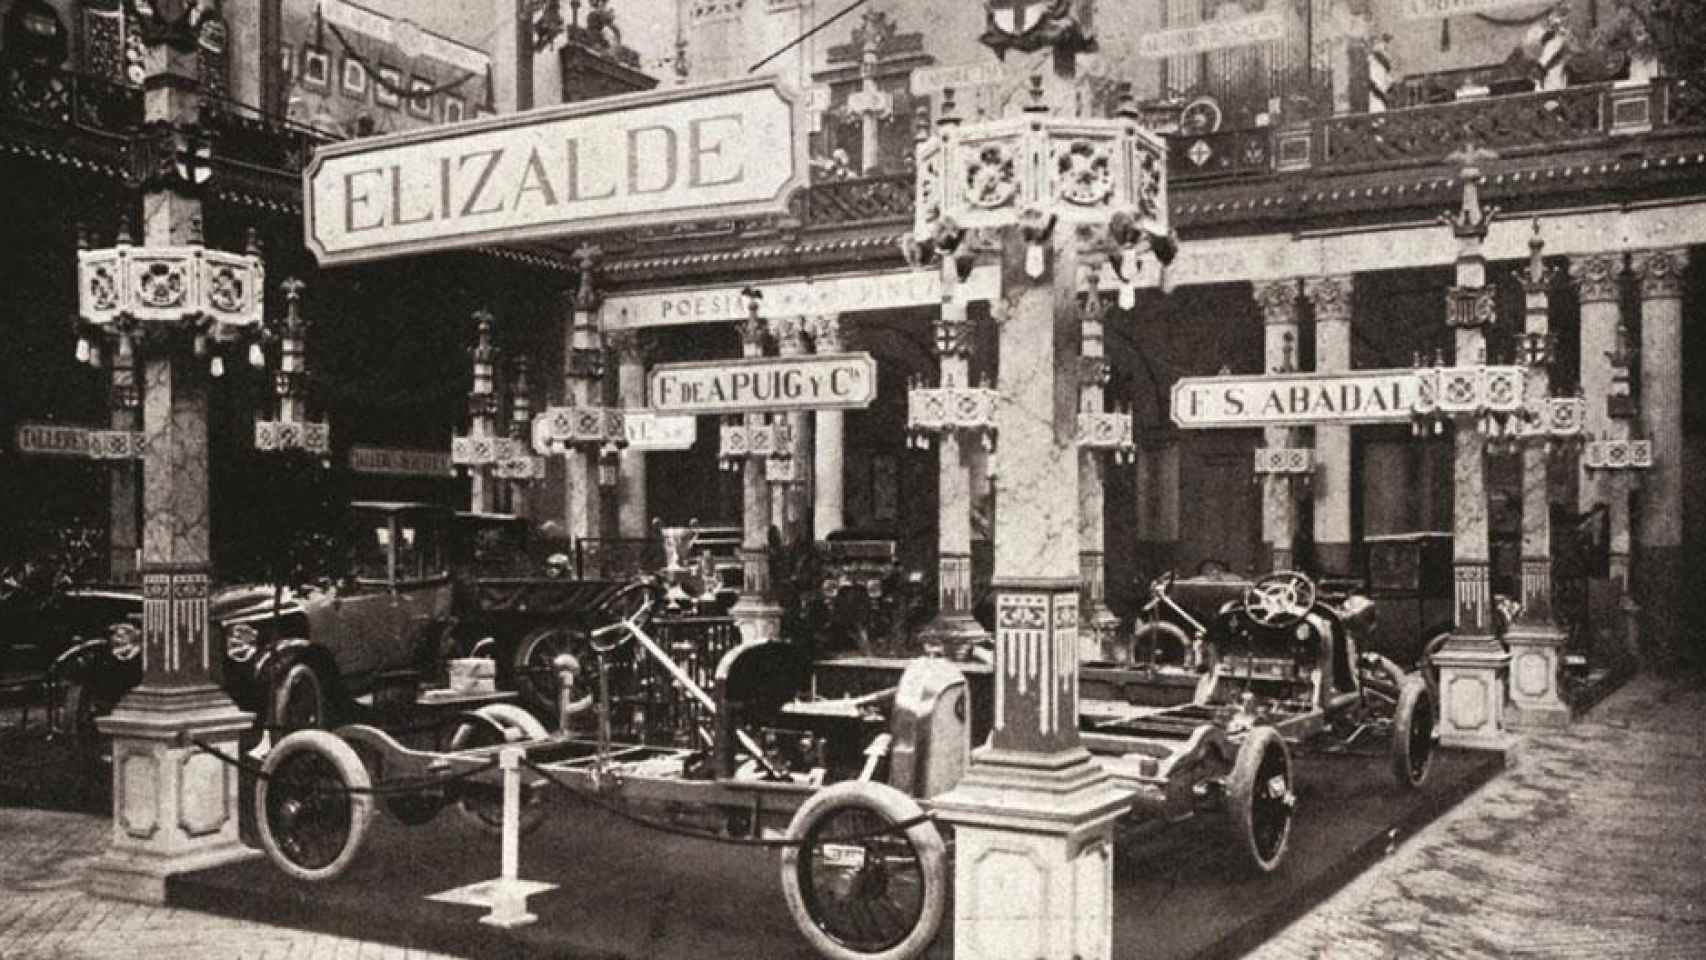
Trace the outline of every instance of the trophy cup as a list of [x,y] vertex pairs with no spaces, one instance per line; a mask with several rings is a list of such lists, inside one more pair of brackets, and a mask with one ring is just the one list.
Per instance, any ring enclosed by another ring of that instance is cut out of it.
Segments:
[[653,527],[661,535],[665,556],[665,566],[661,572],[669,585],[666,595],[667,610],[678,614],[690,608],[696,598],[687,593],[682,584],[683,576],[693,571],[685,562],[697,538],[696,519],[691,520],[687,526],[667,527],[663,526],[660,519],[654,518]]

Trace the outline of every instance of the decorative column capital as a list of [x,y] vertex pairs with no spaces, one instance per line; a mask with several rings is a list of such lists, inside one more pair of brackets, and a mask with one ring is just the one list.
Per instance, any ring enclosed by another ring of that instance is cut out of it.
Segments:
[[1307,278],[1304,283],[1304,288],[1313,305],[1317,323],[1349,323],[1352,318],[1352,299],[1354,287],[1354,279],[1350,274]]
[[737,318],[734,322],[744,348],[748,355],[762,355],[764,340],[768,331],[768,322],[764,317],[754,314],[746,317]]
[[1298,297],[1297,281],[1293,278],[1253,284],[1253,297],[1263,311],[1264,322],[1269,325],[1284,324],[1297,324],[1296,304]]
[[602,301],[602,294],[597,287],[597,274],[602,258],[602,251],[600,247],[590,244],[584,244],[573,251],[572,256],[575,262],[578,275],[577,285],[573,294],[573,306],[575,310],[583,312],[595,311]]
[[1642,300],[1665,299],[1675,299],[1681,296],[1682,275],[1686,265],[1688,253],[1686,247],[1673,249],[1640,251],[1633,254],[1631,260],[1632,271],[1639,280]]
[[1620,276],[1622,272],[1622,259],[1620,254],[1600,254],[1582,257],[1571,257],[1569,269],[1571,277],[1578,286],[1580,302],[1584,304],[1596,302],[1618,302],[1620,295]]
[[832,313],[812,316],[808,320],[816,352],[821,353],[830,353],[839,352],[845,348],[845,342],[848,330],[839,314]]
[[802,316],[789,316],[778,318],[774,324],[774,331],[778,344],[778,350],[781,355],[798,355],[806,353],[806,341],[809,331],[809,318]]

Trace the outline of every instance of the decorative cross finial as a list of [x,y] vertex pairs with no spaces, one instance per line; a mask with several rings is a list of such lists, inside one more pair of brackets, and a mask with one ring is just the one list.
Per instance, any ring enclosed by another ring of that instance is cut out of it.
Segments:
[[1498,158],[1497,154],[1469,143],[1446,158],[1459,164],[1462,184],[1462,199],[1459,210],[1454,214],[1442,214],[1441,221],[1451,224],[1455,235],[1461,239],[1483,239],[1499,211],[1498,207],[1483,207],[1479,194],[1479,185],[1482,179],[1481,162]]
[[1545,244],[1541,236],[1540,220],[1536,217],[1532,219],[1532,233],[1528,243],[1530,254],[1527,278],[1532,286],[1538,287],[1543,284],[1547,278],[1542,254]]

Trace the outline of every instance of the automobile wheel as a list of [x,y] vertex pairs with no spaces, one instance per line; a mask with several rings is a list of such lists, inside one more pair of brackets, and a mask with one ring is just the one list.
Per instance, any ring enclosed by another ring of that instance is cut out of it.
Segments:
[[549,626],[539,628],[526,635],[515,647],[511,663],[514,684],[523,706],[545,716],[557,716],[560,681],[554,661],[558,655],[571,652],[575,638],[566,628]]
[[305,729],[317,729],[326,726],[325,701],[318,675],[306,663],[296,663],[291,665],[273,687],[271,702],[274,728],[283,733]]
[[1409,788],[1419,787],[1425,780],[1430,769],[1435,739],[1435,713],[1432,692],[1421,676],[1411,675],[1403,682],[1394,713],[1390,754],[1394,776],[1400,785]]
[[1231,831],[1256,869],[1263,873],[1275,871],[1284,856],[1295,806],[1292,766],[1288,748],[1276,730],[1266,726],[1253,729],[1241,745],[1226,787]]
[[301,730],[284,737],[266,756],[255,792],[256,817],[263,848],[275,865],[291,876],[306,880],[326,880],[344,873],[357,854],[372,820],[372,796],[365,792],[372,786],[366,770],[352,748],[337,736],[323,730]]
[[[548,735],[542,724],[531,713],[509,704],[493,704],[464,715],[452,734],[449,743],[450,752],[520,742],[545,739]],[[503,807],[500,792],[480,790],[464,793],[458,805],[464,816],[482,829],[493,832],[501,832],[503,825]],[[519,830],[521,834],[529,833],[543,822],[544,808],[535,795],[532,799],[524,797],[519,817]]]
[[[884,784],[848,780],[815,793],[794,815],[787,834],[792,843],[781,851],[780,874],[786,902],[800,932],[818,953],[833,960],[903,960],[921,955],[938,933],[946,904],[946,851],[941,834],[932,822],[916,822],[923,812],[914,800]],[[896,825],[911,822],[902,832]]]

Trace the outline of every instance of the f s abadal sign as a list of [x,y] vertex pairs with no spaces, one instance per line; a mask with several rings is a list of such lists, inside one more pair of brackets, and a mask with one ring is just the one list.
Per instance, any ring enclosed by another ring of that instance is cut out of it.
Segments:
[[325,265],[497,243],[545,239],[609,229],[784,211],[788,194],[808,180],[800,98],[771,76],[606,98],[336,144],[320,149],[304,173],[306,244]]

